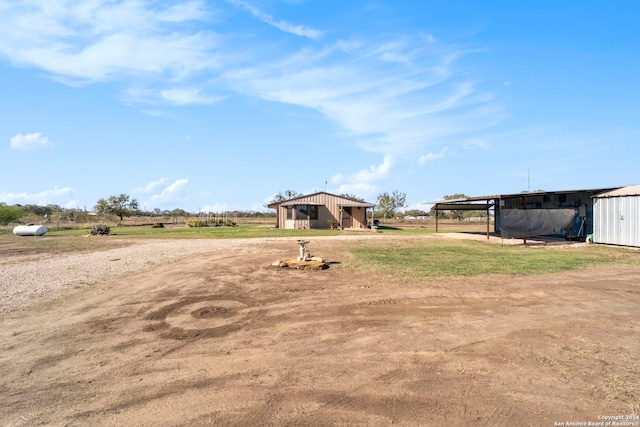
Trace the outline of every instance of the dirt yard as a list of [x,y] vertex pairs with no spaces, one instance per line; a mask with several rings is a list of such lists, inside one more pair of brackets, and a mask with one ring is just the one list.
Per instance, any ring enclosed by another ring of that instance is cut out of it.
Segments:
[[[224,245],[167,261],[142,263],[133,270],[36,295],[28,304],[15,305],[0,313],[0,425],[7,426],[251,426],[392,425],[419,426],[549,426],[612,421],[640,423],[640,345],[640,270],[637,266],[597,267],[589,270],[533,277],[487,276],[446,280],[410,281],[375,275],[356,265],[346,249],[364,236],[347,239],[313,239],[310,245],[311,252],[328,260],[330,268],[319,272],[274,269],[272,262],[297,256],[297,246],[291,239],[254,240],[247,249],[226,250]],[[129,247],[109,249],[102,262],[110,264],[127,261],[118,253]],[[37,263],[31,258],[4,263],[6,268]]]

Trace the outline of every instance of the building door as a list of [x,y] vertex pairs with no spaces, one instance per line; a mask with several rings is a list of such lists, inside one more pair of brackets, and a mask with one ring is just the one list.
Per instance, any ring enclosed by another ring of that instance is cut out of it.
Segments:
[[352,228],[353,224],[352,212],[352,208],[350,207],[344,207],[342,211],[342,228],[344,229],[348,228]]

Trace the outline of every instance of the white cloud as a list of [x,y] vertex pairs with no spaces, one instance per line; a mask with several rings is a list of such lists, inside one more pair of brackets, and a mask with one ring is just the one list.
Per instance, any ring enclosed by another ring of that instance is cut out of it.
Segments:
[[44,206],[51,204],[59,205],[64,207],[68,207],[70,203],[74,203],[72,207],[77,207],[77,201],[71,198],[76,194],[76,190],[69,187],[60,188],[56,187],[36,193],[28,193],[24,192],[20,193],[12,193],[10,192],[0,193],[0,201],[1,201],[7,204],[34,204]]
[[162,7],[145,0],[126,0],[115,2],[60,0],[53,2],[49,0],[31,0],[28,5],[21,2],[4,6],[0,18],[0,52],[17,65],[41,68],[71,83],[101,81],[127,76],[134,77],[142,74],[160,76],[171,79],[181,79],[204,70],[215,68],[218,62],[212,48],[218,45],[216,34],[192,24],[206,21],[210,14],[205,1],[193,1]]
[[488,140],[485,138],[474,137],[476,138],[470,138],[464,142],[463,147],[469,150],[490,150],[491,148]]
[[[350,35],[344,40],[338,38],[321,44],[313,40],[325,35],[320,31],[276,19],[244,0],[229,0],[225,3],[217,3],[216,8],[237,6],[246,9],[258,19],[287,33],[305,37],[296,40],[294,52],[281,33],[270,39],[258,39],[243,27],[230,29],[216,20],[217,12],[211,2],[196,0],[184,2],[154,2],[150,0],[90,1],[68,0],[0,3],[0,55],[19,66],[39,68],[70,84],[83,84],[101,81],[120,80],[128,83],[125,90],[129,100],[138,103],[185,105],[207,105],[221,100],[231,92],[315,110],[334,123],[365,150],[402,156],[414,156],[456,135],[464,135],[491,126],[501,119],[501,106],[457,64],[467,51],[442,42],[430,34],[372,36]],[[150,108],[147,114],[163,114]]]
[[225,98],[221,97],[210,96],[203,94],[201,90],[196,88],[188,88],[186,89],[169,89],[160,91],[161,98],[175,105],[181,106],[184,105],[191,105],[196,104],[205,105],[212,104]]
[[363,169],[354,173],[346,175],[339,173],[332,176],[331,180],[332,184],[339,185],[338,190],[339,193],[348,193],[357,195],[363,197],[372,196],[376,191],[376,187],[373,183],[388,177],[395,163],[394,157],[390,154],[386,154],[383,158],[382,164],[376,165],[371,165],[368,169]]
[[16,149],[23,150],[27,150],[39,148],[43,148],[52,147],[53,145],[46,136],[44,136],[40,133],[31,133],[26,135],[18,134],[11,138],[10,143],[10,147]]
[[227,72],[224,76],[233,90],[264,99],[300,106],[318,111],[357,138],[362,149],[375,152],[392,153],[399,156],[408,155],[452,136],[482,129],[500,120],[500,106],[489,94],[480,92],[476,83],[455,68],[456,61],[463,53],[455,48],[441,45],[433,41],[400,39],[377,43],[348,44],[349,49],[345,50],[343,41],[319,50],[305,49],[281,61]]
[[331,179],[332,183],[337,184],[347,181],[347,182],[366,183],[379,180],[388,176],[395,162],[393,156],[387,153],[383,158],[381,165],[371,165],[368,169],[363,169],[353,174],[345,176],[341,174],[334,175]]
[[435,43],[437,40],[435,36],[429,33],[425,34],[422,34],[423,39],[427,42],[430,43]]
[[188,179],[180,179],[165,188],[158,194],[152,195],[151,199],[155,201],[165,201],[182,200],[182,195],[185,187],[189,181]]
[[366,199],[376,194],[377,188],[376,186],[368,183],[364,183],[360,182],[360,183],[347,184],[343,184],[338,187],[338,194],[353,194],[357,196],[365,198]]
[[422,166],[426,163],[432,161],[444,158],[446,156],[448,149],[449,148],[445,147],[442,149],[437,153],[430,153],[420,156],[418,160],[419,165]]
[[259,19],[263,22],[280,30],[295,35],[312,39],[316,39],[322,36],[324,32],[309,28],[302,25],[295,25],[282,20],[278,21],[276,20],[270,15],[263,12],[254,6],[251,5],[246,2],[239,0],[227,0],[227,2],[242,7],[252,13],[252,15]]
[[161,179],[149,182],[149,183],[144,186],[140,187],[138,187],[132,190],[132,193],[140,193],[151,194],[155,192],[168,181],[168,178],[161,178]]
[[139,193],[146,194],[144,202],[139,204],[146,206],[151,209],[158,208],[174,208],[181,203],[187,200],[186,187],[189,182],[189,179],[179,179],[168,185],[169,180],[166,178],[162,178],[151,182],[141,187],[134,189],[131,193]]
[[221,213],[226,212],[232,210],[228,204],[226,203],[221,203],[223,204],[218,204],[206,205],[200,208],[200,212],[205,213]]
[[426,204],[423,202],[418,202],[416,203],[410,203],[406,206],[399,209],[400,210],[404,212],[408,210],[423,210],[421,211],[427,212],[430,210],[431,206],[430,204]]
[[80,201],[73,199],[66,202],[66,203],[62,205],[63,208],[70,209],[83,208]]

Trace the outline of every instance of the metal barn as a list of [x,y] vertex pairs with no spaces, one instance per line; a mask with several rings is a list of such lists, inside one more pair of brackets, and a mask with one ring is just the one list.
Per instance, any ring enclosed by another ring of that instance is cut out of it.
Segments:
[[599,243],[628,246],[640,247],[640,185],[633,185],[602,193],[594,196],[594,225],[593,242]]
[[500,231],[502,236],[506,238],[524,238],[530,236],[555,235],[555,236],[574,237],[583,239],[594,231],[593,196],[602,192],[613,190],[613,188],[555,191],[537,192],[507,195],[502,195],[496,214],[496,231]]
[[[524,238],[538,236],[556,236],[573,237],[583,239],[589,234],[593,233],[594,226],[593,215],[593,196],[603,192],[611,191],[615,188],[556,191],[545,191],[473,197],[462,199],[435,202],[433,210],[481,210],[494,211],[494,232],[499,233],[504,238]],[[487,238],[489,235],[489,225],[487,221]]]
[[299,196],[286,200],[270,203],[268,207],[276,210],[276,224],[278,228],[293,229],[329,228],[331,223],[342,229],[367,229],[367,210],[376,206],[374,204],[351,199],[346,197],[324,192],[318,192],[311,194]]

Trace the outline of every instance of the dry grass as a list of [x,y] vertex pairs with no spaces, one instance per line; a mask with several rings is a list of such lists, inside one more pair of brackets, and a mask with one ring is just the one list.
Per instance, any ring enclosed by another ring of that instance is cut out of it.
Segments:
[[120,239],[111,239],[103,237],[95,237],[73,236],[64,237],[56,236],[24,236],[22,237],[11,234],[0,234],[0,264],[4,264],[12,262],[18,259],[22,261],[66,253],[86,253],[99,251],[132,245],[131,241]]

